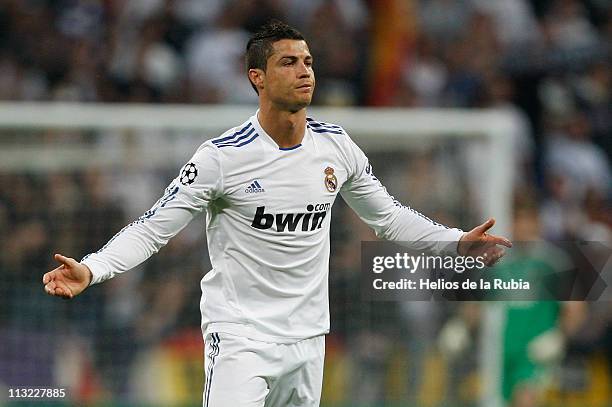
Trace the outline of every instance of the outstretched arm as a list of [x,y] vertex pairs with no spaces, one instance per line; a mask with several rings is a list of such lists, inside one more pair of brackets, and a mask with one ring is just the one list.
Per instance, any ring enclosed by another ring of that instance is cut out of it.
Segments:
[[134,268],[155,253],[188,224],[196,214],[205,208],[221,189],[222,179],[216,148],[205,143],[196,153],[189,163],[185,165],[177,177],[166,190],[165,193],[149,211],[116,234],[102,249],[83,258],[80,263],[73,259],[58,255],[54,258],[63,264],[42,277],[47,294],[71,298],[83,291],[87,286],[102,282],[118,274]]
[[392,197],[375,176],[366,156],[347,136],[348,144],[346,149],[348,161],[349,178],[342,188],[342,196],[356,213],[375,231],[377,236],[383,239],[401,242],[409,242],[414,249],[421,249],[430,250],[435,253],[443,252],[464,255],[483,255],[486,264],[491,265],[504,254],[503,249],[497,245],[510,247],[511,243],[507,239],[487,234],[494,223],[492,219],[466,233],[459,229],[446,227],[428,218],[412,208],[403,205]]

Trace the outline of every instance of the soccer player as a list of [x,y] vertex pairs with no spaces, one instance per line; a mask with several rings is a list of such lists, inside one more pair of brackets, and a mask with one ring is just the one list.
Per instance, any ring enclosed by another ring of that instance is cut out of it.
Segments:
[[243,123],[202,144],[156,204],[141,217],[123,229],[102,248],[79,261],[57,254],[55,258],[61,265],[43,276],[46,293],[70,299],[90,286],[105,281],[138,265],[160,249],[201,211],[206,211],[208,245],[213,269],[202,278],[201,314],[206,353],[203,405],[218,407],[318,406],[321,392],[324,354],[324,335],[329,332],[328,283],[330,210],[338,192],[380,238],[398,241],[415,241],[432,251],[486,256],[491,264],[503,255],[503,246],[512,246],[507,239],[486,234],[495,222],[491,219],[467,233],[440,225],[394,200],[374,175],[365,155],[340,126],[319,122],[305,115],[315,87],[313,60],[303,35],[277,20],[266,25],[249,40],[246,49],[248,78],[259,97],[259,110]]

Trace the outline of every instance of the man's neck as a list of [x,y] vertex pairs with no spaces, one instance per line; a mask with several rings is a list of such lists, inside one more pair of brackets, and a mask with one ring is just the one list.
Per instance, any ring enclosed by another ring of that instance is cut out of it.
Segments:
[[294,113],[289,111],[279,110],[271,106],[266,106],[260,105],[260,109],[258,115],[258,119],[260,124],[265,131],[276,143],[281,148],[287,148],[295,146],[301,143],[304,136],[306,123],[306,109],[304,108]]

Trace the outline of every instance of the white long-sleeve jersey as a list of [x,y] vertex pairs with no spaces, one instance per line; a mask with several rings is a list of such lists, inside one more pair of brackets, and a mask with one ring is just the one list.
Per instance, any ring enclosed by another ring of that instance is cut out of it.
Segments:
[[415,242],[436,252],[456,250],[456,243],[464,232],[440,225],[394,200],[374,175],[365,155],[341,127],[308,119],[302,144],[282,150],[262,128],[255,114],[246,122],[202,144],[165,191],[163,197],[145,214],[122,230],[101,249],[81,260],[91,269],[94,285],[139,265],[162,247],[201,211],[206,211],[208,247],[213,268],[201,280],[202,332],[224,332],[263,341],[287,343],[327,333],[329,329],[328,287],[330,210],[339,192],[355,212],[383,239]]

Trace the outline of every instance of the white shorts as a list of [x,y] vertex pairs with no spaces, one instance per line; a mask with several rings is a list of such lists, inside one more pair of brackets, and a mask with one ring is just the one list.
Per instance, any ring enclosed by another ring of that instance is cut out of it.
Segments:
[[321,395],[325,346],[324,335],[289,344],[270,343],[257,341],[234,335],[223,333],[208,333],[205,339],[205,382],[203,398],[203,407],[275,407],[298,406],[318,407]]

